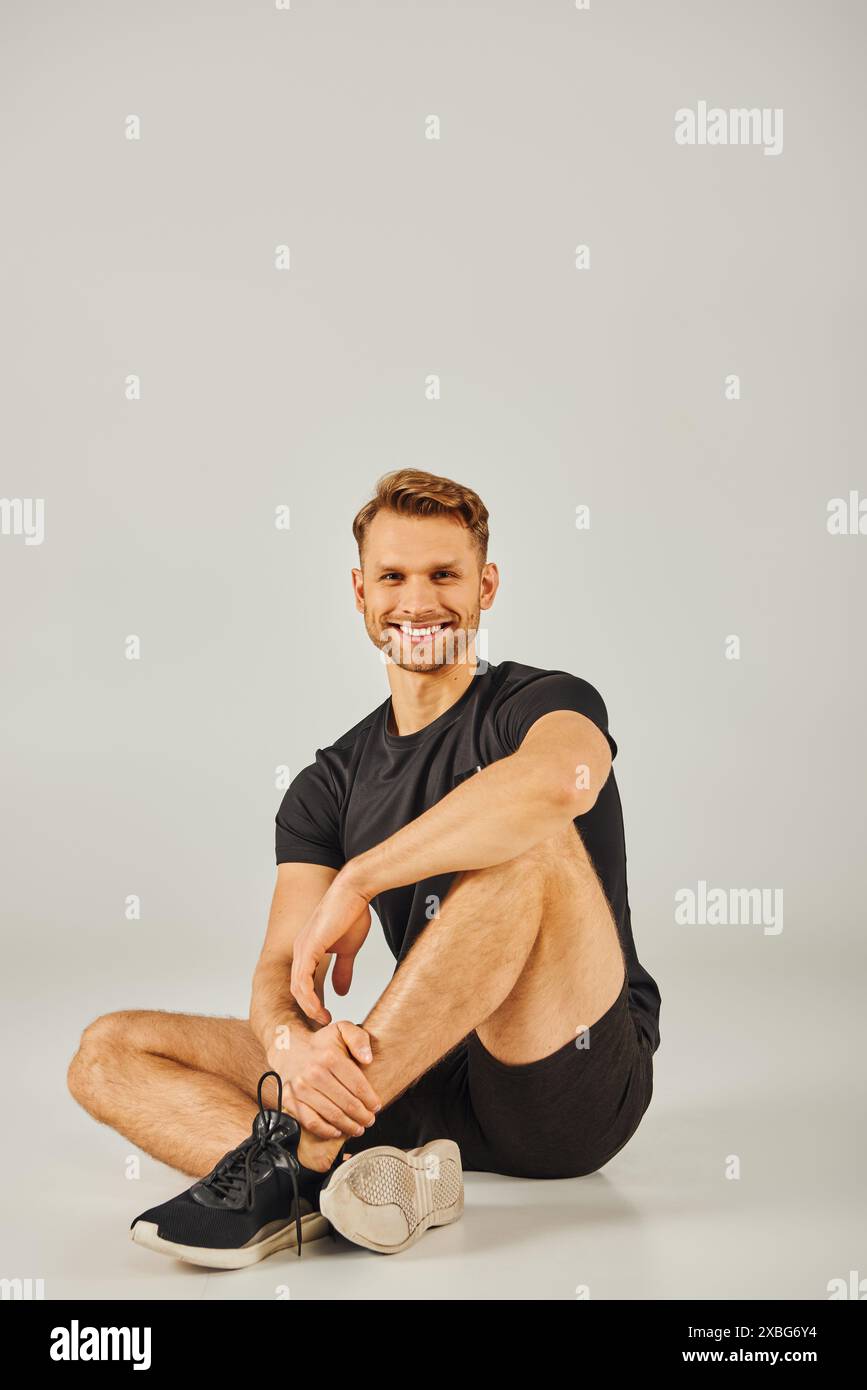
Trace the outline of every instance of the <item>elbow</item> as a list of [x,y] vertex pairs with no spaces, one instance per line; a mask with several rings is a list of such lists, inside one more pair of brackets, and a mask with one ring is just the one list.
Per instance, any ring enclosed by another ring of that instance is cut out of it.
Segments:
[[585,764],[579,765],[571,776],[560,784],[560,793],[564,810],[573,819],[587,814],[596,803],[610,773],[611,763],[610,758],[606,767],[598,768]]
[[587,814],[593,807],[598,797],[598,790],[581,789],[570,783],[562,791],[561,803],[565,814],[572,820]]

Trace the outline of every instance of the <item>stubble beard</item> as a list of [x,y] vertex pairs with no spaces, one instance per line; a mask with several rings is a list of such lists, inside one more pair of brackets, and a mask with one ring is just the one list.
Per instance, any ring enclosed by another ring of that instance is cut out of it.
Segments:
[[371,641],[384,656],[401,669],[422,674],[434,674],[449,667],[467,664],[474,647],[474,640],[478,630],[479,614],[474,615],[465,628],[450,627],[440,634],[427,638],[414,645],[409,639],[397,638],[389,632],[382,638],[377,634],[387,627],[385,622],[371,623],[365,610],[364,618],[366,630]]

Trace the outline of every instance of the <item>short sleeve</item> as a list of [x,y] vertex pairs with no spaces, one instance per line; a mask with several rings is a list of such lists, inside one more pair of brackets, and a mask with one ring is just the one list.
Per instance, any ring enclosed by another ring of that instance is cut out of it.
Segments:
[[346,863],[340,839],[338,806],[331,777],[319,750],[316,751],[316,761],[303,769],[295,776],[286,791],[275,818],[275,837],[276,863],[293,862],[318,864],[339,869]]
[[556,671],[544,673],[521,682],[505,696],[494,715],[494,726],[497,737],[508,754],[517,751],[530,728],[539,718],[548,713],[561,710],[574,710],[591,720],[605,735],[610,747],[613,760],[617,753],[617,744],[609,731],[607,710],[601,695],[590,683],[565,672]]

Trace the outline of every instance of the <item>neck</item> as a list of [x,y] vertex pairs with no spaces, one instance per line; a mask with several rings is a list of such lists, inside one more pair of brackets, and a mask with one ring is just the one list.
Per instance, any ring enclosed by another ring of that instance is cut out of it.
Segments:
[[477,663],[473,655],[471,665],[469,656],[467,662],[424,674],[406,670],[391,663],[387,668],[391,693],[391,716],[388,732],[403,736],[419,731],[437,718],[460,699],[471,683]]

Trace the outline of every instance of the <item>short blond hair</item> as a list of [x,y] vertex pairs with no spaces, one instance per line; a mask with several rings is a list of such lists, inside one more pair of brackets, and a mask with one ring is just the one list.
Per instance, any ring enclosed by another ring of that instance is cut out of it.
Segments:
[[447,478],[411,468],[403,468],[383,475],[378,481],[375,494],[359,511],[351,526],[358,546],[359,558],[363,560],[363,547],[369,525],[380,510],[387,509],[399,515],[418,516],[444,515],[456,517],[470,532],[482,566],[486,563],[489,534],[487,509],[476,492]]

